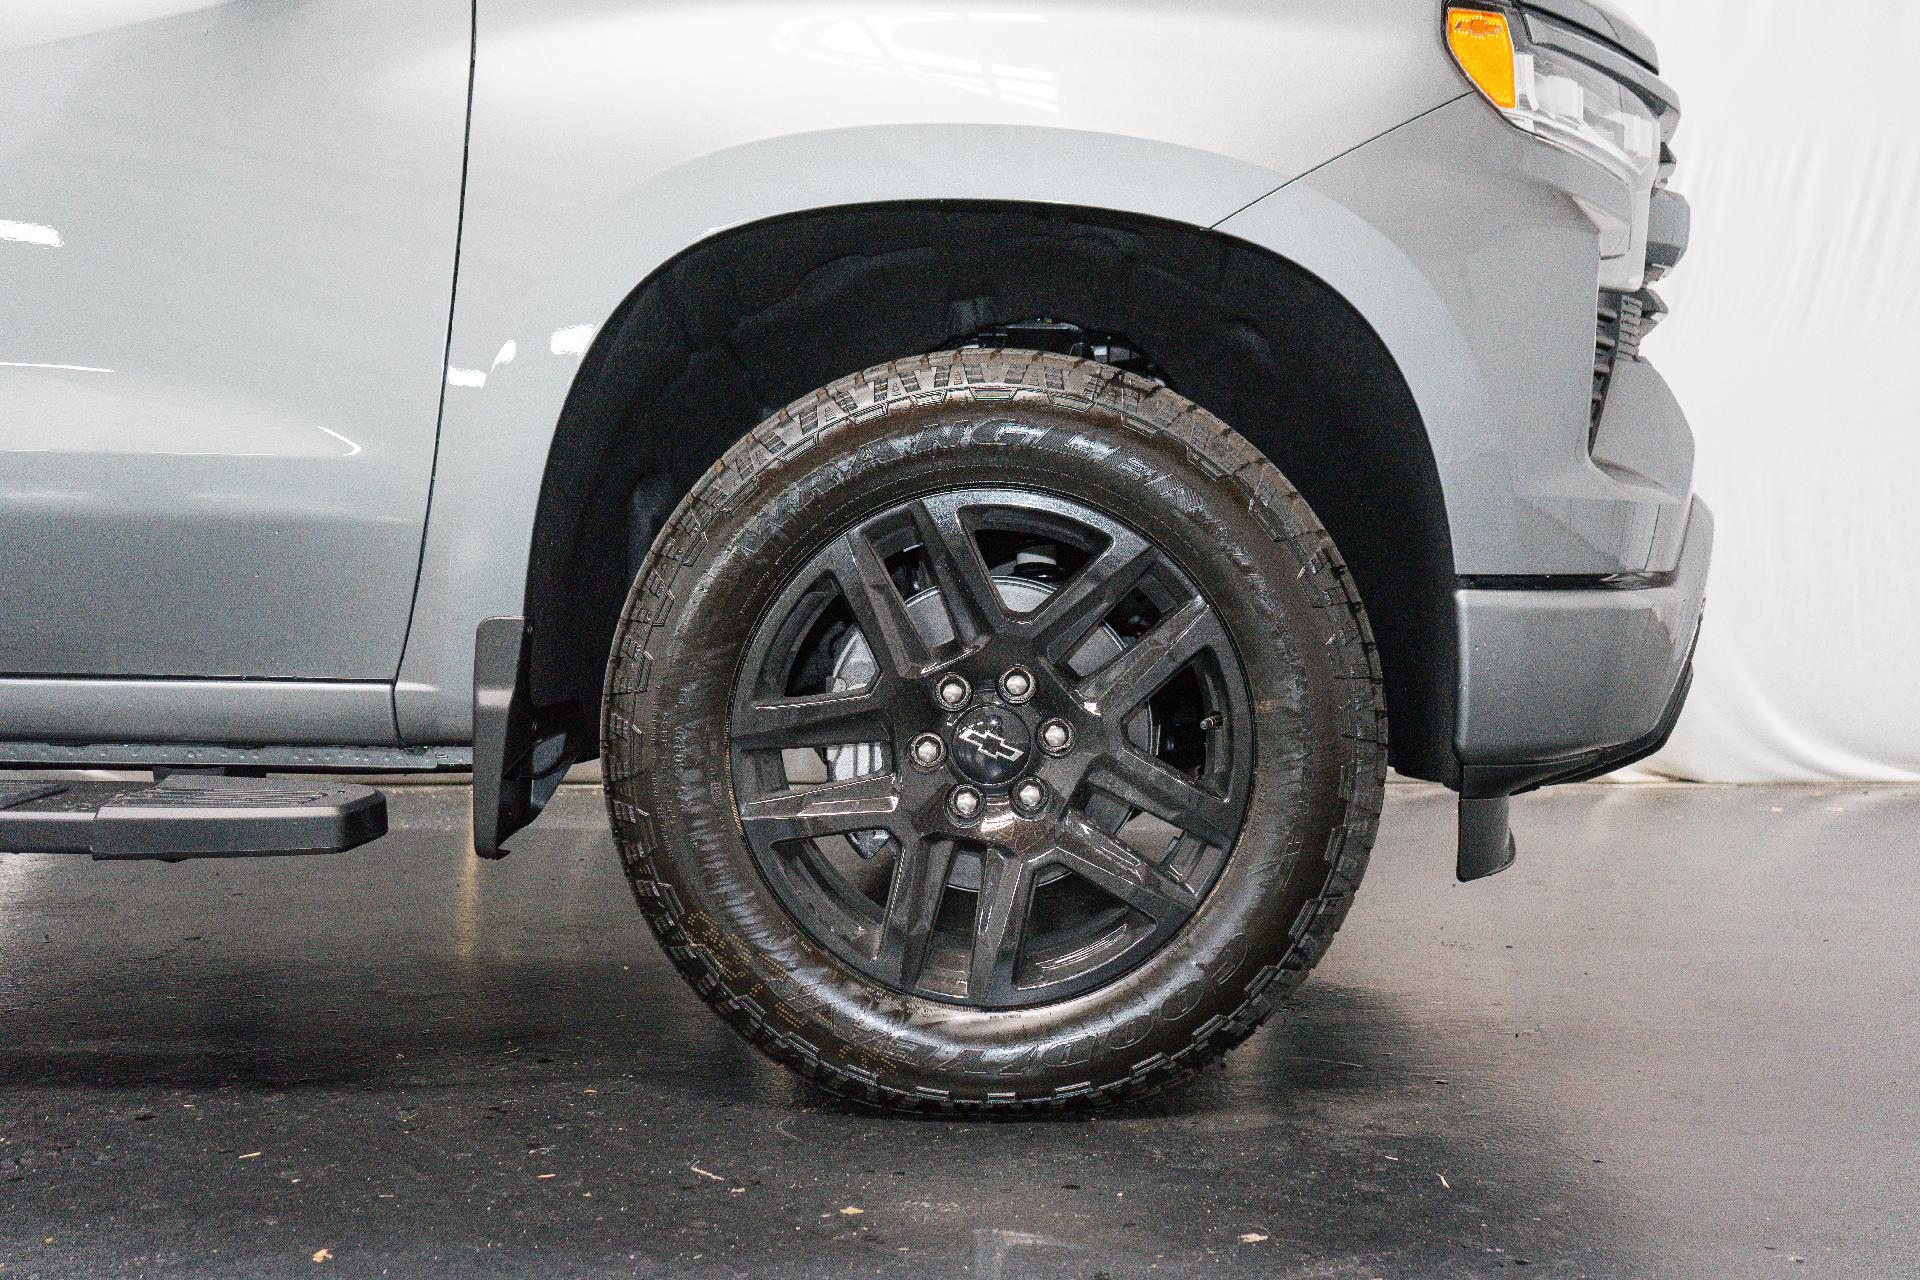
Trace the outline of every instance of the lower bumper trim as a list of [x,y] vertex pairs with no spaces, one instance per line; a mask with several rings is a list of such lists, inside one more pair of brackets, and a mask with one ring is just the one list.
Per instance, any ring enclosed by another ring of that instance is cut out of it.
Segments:
[[1463,801],[1510,797],[1547,786],[1577,783],[1591,780],[1633,765],[1660,751],[1670,739],[1689,694],[1693,678],[1691,656],[1656,727],[1636,740],[1565,759],[1490,766],[1464,766],[1460,790]]
[[1455,744],[1463,796],[1487,798],[1598,775],[1648,755],[1666,741],[1687,692],[1692,651],[1701,620],[1713,535],[1712,515],[1702,503],[1691,507],[1678,565],[1664,584],[1635,589],[1458,590],[1455,596],[1461,647]]

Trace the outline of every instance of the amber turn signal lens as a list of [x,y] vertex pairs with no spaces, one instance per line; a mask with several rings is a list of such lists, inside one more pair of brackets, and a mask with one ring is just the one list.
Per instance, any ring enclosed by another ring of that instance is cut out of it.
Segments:
[[1507,16],[1503,13],[1467,8],[1448,8],[1446,17],[1447,37],[1450,50],[1464,73],[1494,104],[1505,111],[1516,107],[1515,52]]

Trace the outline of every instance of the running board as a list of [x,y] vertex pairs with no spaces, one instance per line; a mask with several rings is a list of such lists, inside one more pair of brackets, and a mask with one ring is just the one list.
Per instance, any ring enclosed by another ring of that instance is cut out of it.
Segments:
[[177,774],[152,783],[0,781],[0,852],[81,853],[103,860],[157,859],[171,861],[203,857],[243,857],[343,852],[378,838],[388,831],[385,795],[368,787],[327,781],[275,780]]

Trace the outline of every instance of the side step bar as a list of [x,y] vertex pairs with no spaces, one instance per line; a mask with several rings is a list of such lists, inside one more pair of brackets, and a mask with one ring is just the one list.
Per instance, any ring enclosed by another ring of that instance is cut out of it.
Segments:
[[176,775],[151,783],[105,782],[37,782],[0,780],[0,851],[89,854],[97,859],[155,859],[172,861],[200,857],[241,857],[342,852],[383,836],[388,828],[385,795],[364,786],[324,781],[251,779],[219,776]]

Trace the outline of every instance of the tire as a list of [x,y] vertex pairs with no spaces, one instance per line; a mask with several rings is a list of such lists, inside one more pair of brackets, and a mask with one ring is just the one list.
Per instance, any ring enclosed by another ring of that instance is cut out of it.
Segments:
[[[611,824],[637,901],[667,953],[706,1002],[753,1044],[834,1094],[893,1108],[977,1112],[1090,1106],[1154,1093],[1185,1079],[1247,1037],[1320,958],[1347,912],[1366,865],[1383,798],[1387,732],[1379,664],[1354,580],[1304,500],[1252,444],[1173,390],[1096,363],[1036,352],[967,350],[898,361],[845,378],[777,413],[732,447],[682,502],[645,560],[622,615],[606,681],[602,733]],[[960,690],[941,673],[972,675],[962,715],[940,701]],[[1137,571],[1144,574],[1120,608],[1095,616]],[[1136,705],[1130,702],[1179,662],[1190,664]],[[1021,680],[1006,655],[1032,652]],[[1149,548],[1119,569],[1120,546]]]

